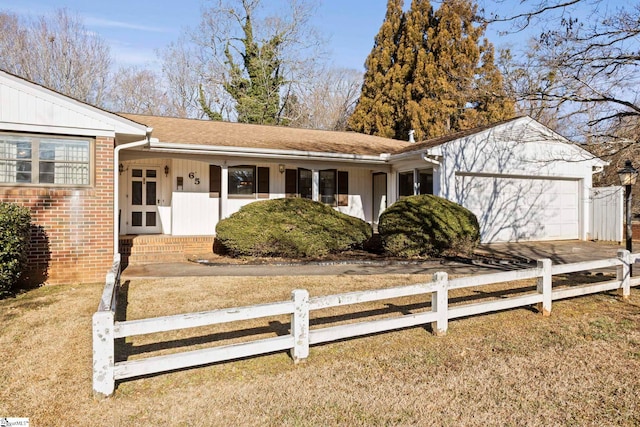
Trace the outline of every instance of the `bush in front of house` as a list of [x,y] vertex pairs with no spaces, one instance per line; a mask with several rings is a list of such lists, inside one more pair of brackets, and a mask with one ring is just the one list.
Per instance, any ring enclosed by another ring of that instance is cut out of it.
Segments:
[[443,198],[431,195],[418,195],[404,198],[395,203],[381,214],[378,227],[384,248],[389,255],[405,257],[439,256],[460,253],[468,254],[476,247],[480,239],[479,225],[476,217],[472,212],[461,206]]
[[15,287],[21,274],[26,266],[28,247],[30,235],[31,217],[29,209],[25,207],[10,203],[0,202],[0,298],[10,294]]
[[315,258],[360,247],[373,234],[370,225],[359,219],[342,213],[324,204],[301,198],[286,198],[269,200],[248,204],[226,219],[220,221],[216,228],[216,240],[231,256],[283,257],[290,258]]

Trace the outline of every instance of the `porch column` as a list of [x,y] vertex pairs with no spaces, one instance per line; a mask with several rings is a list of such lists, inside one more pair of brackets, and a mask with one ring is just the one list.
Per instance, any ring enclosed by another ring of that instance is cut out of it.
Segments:
[[388,195],[387,206],[389,207],[398,200],[398,178],[397,180],[398,171],[392,167],[388,175],[387,182],[387,191]]
[[420,177],[419,170],[417,169],[413,169],[413,194],[415,195],[419,195],[420,193]]
[[220,219],[223,219],[227,217],[228,209],[228,167],[225,162],[221,167],[221,181],[220,204]]
[[312,171],[312,200],[315,201],[320,201],[319,194],[319,186],[320,182],[319,175],[319,170],[315,169],[313,170]]
[[440,196],[441,198],[441,176],[440,169],[442,169],[438,166],[433,168],[433,195]]

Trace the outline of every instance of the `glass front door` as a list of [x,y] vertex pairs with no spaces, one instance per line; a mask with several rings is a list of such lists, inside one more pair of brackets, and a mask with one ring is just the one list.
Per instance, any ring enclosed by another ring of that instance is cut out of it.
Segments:
[[129,196],[129,211],[128,226],[130,234],[141,234],[160,233],[161,230],[157,207],[159,203],[159,188],[158,169],[154,168],[141,168],[132,167],[131,170]]

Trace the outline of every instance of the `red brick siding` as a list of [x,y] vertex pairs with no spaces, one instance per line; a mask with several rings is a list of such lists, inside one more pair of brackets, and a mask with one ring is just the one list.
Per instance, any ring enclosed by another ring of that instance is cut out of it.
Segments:
[[29,255],[30,281],[41,282],[43,278],[49,284],[102,281],[110,267],[113,259],[113,152],[114,142],[112,138],[97,138],[95,142],[94,185],[89,188],[70,189],[37,187],[9,187],[0,185],[0,201],[16,203],[30,208],[32,216],[32,234]]

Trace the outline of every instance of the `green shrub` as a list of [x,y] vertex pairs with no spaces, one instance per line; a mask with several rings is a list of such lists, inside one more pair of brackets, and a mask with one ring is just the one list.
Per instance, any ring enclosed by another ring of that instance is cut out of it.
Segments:
[[272,257],[277,256],[294,258],[319,257],[361,246],[372,234],[370,225],[359,219],[339,212],[329,206],[306,199],[296,198],[288,198],[256,202],[246,205],[228,218],[218,222],[216,229],[216,239],[231,256],[261,256]]
[[27,254],[30,235],[30,226],[31,218],[29,209],[15,204],[0,202],[0,297],[8,295],[15,286],[22,272],[26,266]]
[[420,195],[405,198],[395,203],[381,214],[378,227],[385,250],[391,255],[404,257],[427,256],[437,256],[455,253],[470,253],[479,242],[480,236],[477,218],[472,212],[461,206],[445,199],[431,195]]

